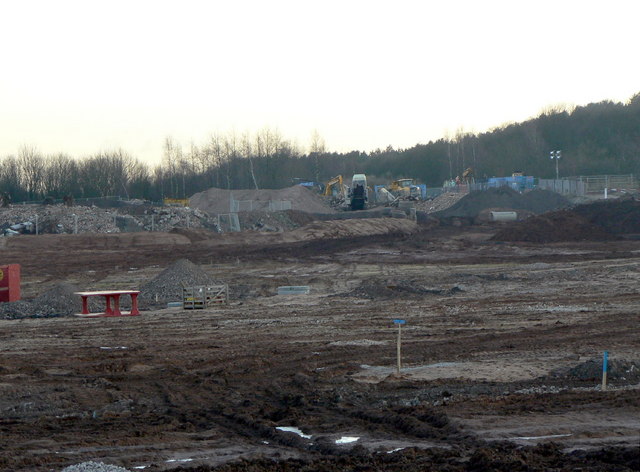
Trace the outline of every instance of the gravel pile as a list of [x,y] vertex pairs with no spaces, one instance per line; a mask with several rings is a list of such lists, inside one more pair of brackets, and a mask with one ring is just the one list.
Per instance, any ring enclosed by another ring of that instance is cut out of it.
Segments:
[[448,193],[443,193],[431,200],[416,202],[416,209],[428,213],[432,213],[450,208],[466,195],[465,193],[458,193],[446,192]]
[[180,259],[166,268],[166,269],[153,279],[145,284],[140,289],[139,304],[141,308],[145,309],[156,307],[165,306],[169,302],[182,300],[182,288],[192,286],[215,285],[220,284],[223,282],[217,281],[198,266],[187,259]]
[[101,462],[96,462],[90,461],[74,465],[65,468],[60,472],[130,472],[129,469],[113,465],[106,464]]
[[[23,300],[6,303],[0,303],[0,319],[44,318],[67,316],[81,312],[81,298],[75,294],[79,289],[75,285],[67,283],[60,283],[40,295],[31,301]],[[95,305],[94,311],[99,311]]]

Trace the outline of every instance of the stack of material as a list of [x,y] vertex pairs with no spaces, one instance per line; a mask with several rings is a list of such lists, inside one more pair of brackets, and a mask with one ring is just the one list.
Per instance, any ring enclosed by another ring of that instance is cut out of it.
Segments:
[[216,280],[195,264],[186,259],[180,259],[169,266],[155,278],[140,287],[139,304],[141,308],[146,308],[166,306],[167,302],[177,301],[181,301],[183,296],[182,287],[207,286],[222,285],[223,283]]

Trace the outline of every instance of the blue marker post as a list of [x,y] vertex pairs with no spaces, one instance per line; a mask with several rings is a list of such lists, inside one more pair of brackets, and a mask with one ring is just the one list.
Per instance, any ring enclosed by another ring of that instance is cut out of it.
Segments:
[[602,388],[603,392],[607,387],[607,373],[608,355],[608,351],[604,351],[603,359]]
[[406,320],[402,319],[395,319],[393,320],[394,324],[398,325],[397,351],[397,374],[400,374],[401,366],[401,328],[403,324],[406,324]]

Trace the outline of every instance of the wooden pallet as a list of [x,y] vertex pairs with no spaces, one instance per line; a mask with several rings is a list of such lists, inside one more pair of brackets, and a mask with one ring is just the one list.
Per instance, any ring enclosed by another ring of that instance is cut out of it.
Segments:
[[228,304],[228,285],[224,284],[223,285],[205,286],[183,287],[183,309],[202,309],[215,305]]

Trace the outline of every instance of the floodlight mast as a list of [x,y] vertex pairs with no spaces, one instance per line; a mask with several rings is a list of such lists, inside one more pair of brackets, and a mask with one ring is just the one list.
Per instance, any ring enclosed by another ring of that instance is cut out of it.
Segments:
[[562,150],[555,150],[554,151],[550,151],[550,159],[554,160],[555,158],[556,170],[556,180],[559,180],[559,169],[558,162],[561,157]]

